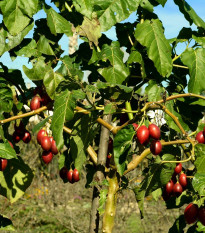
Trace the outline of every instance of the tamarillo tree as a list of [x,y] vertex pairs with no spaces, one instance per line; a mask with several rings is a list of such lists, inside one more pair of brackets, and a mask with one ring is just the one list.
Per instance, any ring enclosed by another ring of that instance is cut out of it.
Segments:
[[[80,179],[82,168],[87,172],[87,188],[93,188],[93,193],[89,232],[113,232],[118,193],[127,188],[134,192],[143,219],[144,213],[144,197],[153,194],[157,198],[163,196],[168,208],[176,208],[193,203],[186,210],[186,217],[181,216],[174,222],[170,232],[182,232],[186,224],[193,223],[188,232],[205,231],[203,209],[205,197],[205,121],[204,117],[205,107],[205,23],[185,0],[173,0],[190,25],[194,24],[197,29],[183,27],[177,37],[166,39],[163,24],[154,12],[154,7],[166,4],[167,0],[137,0],[109,1],[53,0],[51,5],[42,0],[17,1],[3,0],[0,3],[0,10],[3,18],[0,33],[0,56],[7,52],[13,61],[20,56],[27,57],[29,64],[17,69],[11,69],[1,62],[0,77],[0,155],[1,159],[0,184],[0,194],[6,197],[12,203],[18,200],[32,183],[33,171],[16,152],[17,145],[12,145],[23,139],[26,124],[31,116],[38,114],[43,120],[33,128],[33,133],[38,132],[38,142],[43,144],[43,161],[49,164],[55,152],[59,158],[59,171],[64,182],[76,182]],[[72,55],[64,55],[59,42],[63,35],[71,37],[75,32],[83,41]],[[135,169],[147,158],[147,165],[141,175],[141,183],[136,185],[127,174]],[[21,68],[27,77],[34,82],[37,88],[27,88],[22,77]],[[12,229],[12,222],[2,214],[1,229]],[[117,41],[113,41],[104,34],[112,27],[116,28]],[[52,138],[50,143],[44,125],[49,121]],[[47,17],[34,20],[34,15],[42,9]],[[122,22],[135,12],[136,20],[132,23]],[[186,44],[185,50],[179,54],[176,47],[181,44]],[[14,136],[10,135],[8,129],[15,123]],[[102,229],[99,229],[99,215],[103,215],[102,220]],[[25,143],[30,141],[31,135],[27,132]],[[45,110],[53,111],[52,115],[47,115]],[[198,218],[198,209],[200,209],[200,218]],[[195,213],[193,218],[189,213]]]

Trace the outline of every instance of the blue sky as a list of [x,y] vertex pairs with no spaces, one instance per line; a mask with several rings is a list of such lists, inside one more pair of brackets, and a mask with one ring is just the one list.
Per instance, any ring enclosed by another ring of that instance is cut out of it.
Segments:
[[[163,23],[165,30],[165,34],[166,38],[172,38],[177,36],[179,32],[182,27],[190,27],[189,22],[184,19],[183,15],[179,10],[177,6],[175,5],[173,0],[168,0],[164,8],[161,6],[154,8],[154,12],[158,15],[159,18]],[[13,69],[21,69],[22,71],[22,66],[25,65],[28,67],[31,67],[31,64],[28,64],[28,59],[26,58],[18,58],[12,62],[8,53],[6,53],[0,58],[0,62],[2,62],[10,68]],[[205,21],[205,0],[187,0],[187,1],[201,18]],[[69,41],[68,37],[64,35],[60,41],[60,44],[63,50],[65,50],[64,54],[68,54],[68,45]],[[115,29],[114,27],[109,30],[106,34],[110,39],[114,40],[118,39],[116,37]],[[46,17],[45,11],[41,10],[41,11],[37,13],[34,17],[35,21],[39,18]],[[134,12],[133,14],[131,14],[129,18],[124,21],[126,22],[131,22],[135,21],[136,15]],[[33,86],[32,82],[23,74],[26,83],[30,83]],[[183,49],[186,47],[182,45],[178,47],[179,52],[184,50]],[[27,37],[31,37],[33,32],[31,31],[27,36]],[[190,26],[194,29],[196,28],[194,25]],[[50,4],[50,0],[45,1],[49,4]],[[52,7],[53,5],[56,11],[56,7],[52,4]],[[2,17],[0,17],[0,22],[2,19]]]

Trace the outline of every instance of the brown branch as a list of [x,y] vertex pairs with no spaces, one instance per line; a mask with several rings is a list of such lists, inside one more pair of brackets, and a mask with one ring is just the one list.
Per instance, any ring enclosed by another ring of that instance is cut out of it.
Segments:
[[[131,171],[135,169],[147,155],[151,153],[149,148],[148,148],[144,150],[140,155],[136,157],[127,165],[127,169],[124,173],[124,175]],[[187,140],[178,140],[174,141],[168,141],[170,142],[161,141],[162,146],[165,146],[177,144],[184,144],[191,143]]]

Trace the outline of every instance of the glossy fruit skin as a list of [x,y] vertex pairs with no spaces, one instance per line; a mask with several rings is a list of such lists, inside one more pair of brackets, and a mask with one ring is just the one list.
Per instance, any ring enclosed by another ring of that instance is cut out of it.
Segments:
[[198,212],[198,218],[201,223],[205,226],[205,207],[200,207],[199,211]]
[[159,140],[161,136],[161,134],[160,130],[158,126],[154,124],[150,124],[148,128],[150,137],[151,137],[156,140]]
[[22,141],[25,143],[29,143],[31,140],[31,136],[30,132],[26,130],[24,133],[23,138],[22,136]]
[[138,125],[137,123],[134,123],[132,124],[135,130],[137,131]]
[[148,128],[144,125],[143,125],[139,127],[137,131],[137,135],[136,133],[137,138],[140,143],[140,144],[144,145],[147,144],[147,143],[149,139],[149,132]]
[[61,179],[66,180],[67,178],[68,169],[65,167],[64,167],[60,169],[59,174],[61,178]]
[[160,141],[155,141],[154,139],[151,143],[150,148],[150,150],[153,155],[157,155],[160,154],[161,150],[162,150],[162,146]]
[[182,164],[180,163],[178,164],[177,164],[174,170],[174,173],[177,174],[181,173],[182,169]]
[[171,194],[173,191],[174,183],[171,179],[166,185],[165,189],[167,194]]
[[32,111],[37,109],[41,107],[41,98],[38,96],[34,96],[31,101],[30,104],[30,108]]
[[73,178],[74,182],[78,182],[80,180],[79,173],[77,169],[74,169],[73,172]]
[[191,203],[185,208],[184,213],[184,217],[187,223],[187,224],[191,224],[195,222],[197,219],[199,210],[197,205],[192,203]]
[[178,197],[181,195],[181,194],[183,190],[183,189],[180,183],[176,182],[178,183],[175,183],[173,188],[173,192],[177,198]]
[[70,183],[74,183],[73,174],[73,170],[71,170],[73,169],[69,170],[67,174],[67,178]]
[[53,156],[52,152],[48,151],[43,151],[42,158],[42,159],[46,165],[47,164],[50,163],[52,160]]
[[205,142],[205,138],[204,133],[205,132],[201,131],[199,132],[198,132],[195,139],[199,142],[197,143],[201,143],[204,144]]
[[21,135],[19,135],[15,130],[12,136],[14,142],[17,143],[21,140]]
[[41,144],[41,139],[45,136],[47,136],[47,132],[43,129],[42,129],[38,132],[37,136],[37,140],[38,144]]
[[51,150],[54,155],[58,154],[58,150],[56,146],[56,141],[54,140],[52,140],[51,146]]
[[42,136],[41,142],[41,146],[43,150],[47,151],[51,150],[51,148],[52,144],[49,137],[48,136],[44,136],[43,138]]
[[186,174],[182,173],[183,174],[180,174],[179,178],[179,182],[184,189],[187,185],[187,178]]
[[8,163],[7,159],[1,158],[0,159],[0,171],[4,171],[6,168]]

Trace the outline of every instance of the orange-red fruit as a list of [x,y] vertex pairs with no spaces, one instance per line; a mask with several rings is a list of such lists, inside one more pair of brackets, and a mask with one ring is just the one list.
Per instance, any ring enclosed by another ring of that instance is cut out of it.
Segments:
[[38,144],[41,144],[41,139],[45,136],[47,136],[47,132],[43,129],[42,129],[38,132],[37,137]]
[[184,215],[185,219],[188,224],[190,224],[194,223],[197,219],[199,210],[198,211],[198,206],[195,204],[191,203],[185,208]]
[[41,98],[38,96],[34,96],[31,101],[30,104],[30,108],[32,111],[37,109],[41,107]]
[[17,143],[21,140],[21,135],[20,135],[15,131],[14,131],[13,135],[12,138],[13,136],[13,140],[16,144]]
[[198,218],[201,223],[205,226],[205,207],[200,207],[199,211],[198,212]]
[[74,183],[73,175],[73,171],[71,168],[67,173],[67,178],[70,183]]
[[8,159],[0,158],[0,171],[4,171],[6,169],[8,161],[6,160]]
[[158,126],[154,124],[150,124],[148,128],[150,137],[151,137],[156,140],[159,140],[161,135],[161,134],[160,130]]
[[178,164],[177,164],[175,168],[174,173],[177,174],[181,173],[182,169],[182,164],[180,163]]
[[195,139],[199,142],[197,143],[201,143],[204,144],[205,142],[205,138],[204,133],[205,132],[201,131],[199,132],[198,132]]
[[173,188],[173,192],[175,195],[175,196],[179,197],[181,194],[183,190],[183,189],[180,183],[176,182],[178,183],[175,183]]
[[63,178],[63,180],[67,179],[67,177],[68,169],[66,167],[62,167],[64,168],[61,168],[59,174],[62,180]]
[[172,180],[170,180],[166,185],[165,189],[167,194],[171,194],[173,191],[174,184]]
[[22,138],[23,142],[25,143],[29,143],[31,139],[31,135],[29,131],[25,130],[24,134]]
[[157,155],[160,154],[161,150],[162,150],[162,146],[160,141],[155,141],[154,139],[151,143],[150,148],[150,150],[153,155]]
[[42,136],[41,142],[41,146],[43,150],[48,151],[51,149],[52,144],[49,137],[48,136],[44,136],[43,138]]
[[58,149],[57,149],[55,140],[52,140],[51,146],[51,150],[54,155],[58,154]]
[[147,144],[147,143],[149,139],[149,132],[148,128],[144,125],[143,125],[139,127],[137,131],[137,138],[140,143],[141,144],[145,144],[143,145]]
[[43,161],[45,161],[43,162],[47,164],[51,162],[53,157],[53,156],[52,152],[48,151],[43,151],[42,158]]
[[74,182],[78,182],[80,180],[79,175],[79,173],[77,169],[74,169],[73,172],[73,178]]
[[179,182],[184,189],[187,185],[187,178],[186,174],[182,173],[183,174],[180,174],[179,178]]
[[136,123],[134,123],[132,124],[135,130],[137,130],[138,126],[138,124]]

